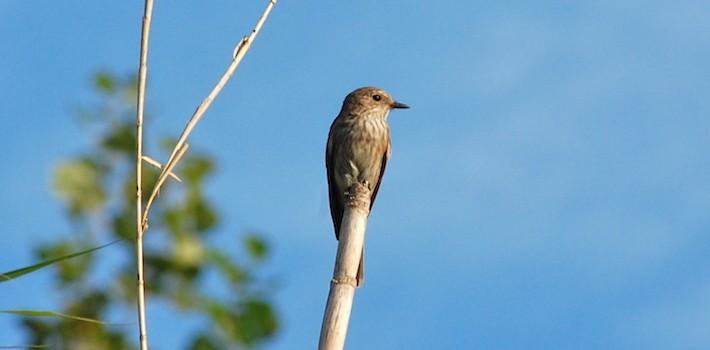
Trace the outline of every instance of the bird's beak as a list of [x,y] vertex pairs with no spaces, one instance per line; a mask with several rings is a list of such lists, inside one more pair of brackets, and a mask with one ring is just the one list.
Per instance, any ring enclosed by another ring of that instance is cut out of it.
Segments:
[[401,103],[396,101],[392,103],[391,108],[396,109],[406,109],[410,108],[407,104]]

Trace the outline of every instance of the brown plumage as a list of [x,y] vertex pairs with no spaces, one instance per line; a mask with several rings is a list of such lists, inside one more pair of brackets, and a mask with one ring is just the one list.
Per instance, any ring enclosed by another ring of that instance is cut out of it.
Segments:
[[[386,91],[373,87],[364,87],[355,90],[346,96],[340,112],[331,125],[326,150],[326,166],[329,189],[330,205],[336,239],[338,239],[345,203],[345,194],[352,184],[358,182],[366,185],[372,193],[370,206],[371,210],[380,186],[390,152],[391,145],[389,128],[386,121],[389,113],[393,108],[410,108],[406,105],[395,101]],[[357,275],[358,287],[362,283],[364,268],[362,255]]]

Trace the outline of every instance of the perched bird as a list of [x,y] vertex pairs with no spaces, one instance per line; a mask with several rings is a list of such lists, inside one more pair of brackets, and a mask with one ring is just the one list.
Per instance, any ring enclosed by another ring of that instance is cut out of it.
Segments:
[[[386,91],[373,87],[364,87],[355,90],[346,96],[340,112],[331,125],[328,138],[326,152],[326,166],[329,189],[330,206],[336,239],[339,239],[340,228],[346,201],[346,193],[351,186],[357,182],[367,186],[371,192],[370,210],[371,209],[380,186],[390,152],[390,131],[386,121],[390,110],[397,108],[410,108],[405,104],[395,101]],[[357,286],[361,286],[364,276],[364,252],[362,253],[357,275]]]

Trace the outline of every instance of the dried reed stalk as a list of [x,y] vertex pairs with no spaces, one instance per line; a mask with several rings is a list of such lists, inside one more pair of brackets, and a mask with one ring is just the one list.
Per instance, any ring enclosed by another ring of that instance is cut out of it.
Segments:
[[232,76],[251,46],[277,1],[275,0],[269,0],[269,3],[257,22],[254,28],[248,36],[245,36],[235,48],[233,52],[232,60],[228,67],[216,85],[204,100],[200,104],[186,125],[162,170],[156,184],[143,212],[142,221],[145,229],[148,223],[148,216],[151,205],[161,188],[166,178],[173,170],[186,150],[186,140],[196,125],[201,119],[214,100]]
[[[141,350],[148,350],[144,270],[143,236],[148,227],[148,217],[151,206],[168,176],[174,177],[179,180],[172,171],[189,147],[186,141],[188,136],[214,100],[231,77],[247,52],[266,20],[277,0],[270,0],[268,5],[250,34],[242,39],[233,52],[232,61],[218,83],[198,107],[183,131],[168,160],[162,168],[158,162],[149,157],[143,155],[143,124],[145,104],[145,95],[147,71],[147,60],[150,25],[152,17],[153,0],[145,0],[145,6],[142,27],[138,82],[137,113],[136,193],[136,255],[138,300],[139,336]],[[142,164],[143,160],[162,169],[161,173],[144,207],[142,203],[143,199],[142,186]]]
[[142,25],[141,42],[138,79],[136,135],[137,142],[136,153],[136,253],[138,314],[140,350],[148,350],[146,313],[145,292],[144,267],[143,242],[143,235],[144,231],[141,219],[142,213],[142,173],[143,151],[143,124],[145,104],[145,96],[147,72],[147,62],[149,37],[153,6],[153,0],[146,0],[145,3]]

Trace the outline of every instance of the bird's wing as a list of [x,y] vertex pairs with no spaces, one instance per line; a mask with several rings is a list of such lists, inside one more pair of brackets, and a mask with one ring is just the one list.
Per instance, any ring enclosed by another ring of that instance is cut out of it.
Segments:
[[387,162],[391,152],[391,143],[388,141],[387,149],[385,151],[382,158],[381,165],[380,173],[376,184],[372,192],[371,200],[370,205],[370,212],[373,206],[379,189],[383,178]]
[[333,139],[334,138],[333,129],[335,125],[335,120],[331,126],[326,149],[326,166],[329,194],[329,198],[331,215],[333,222],[336,239],[339,239],[339,233],[344,207],[344,203],[341,202],[343,194],[338,191],[334,175],[334,157],[337,152],[337,146]]

